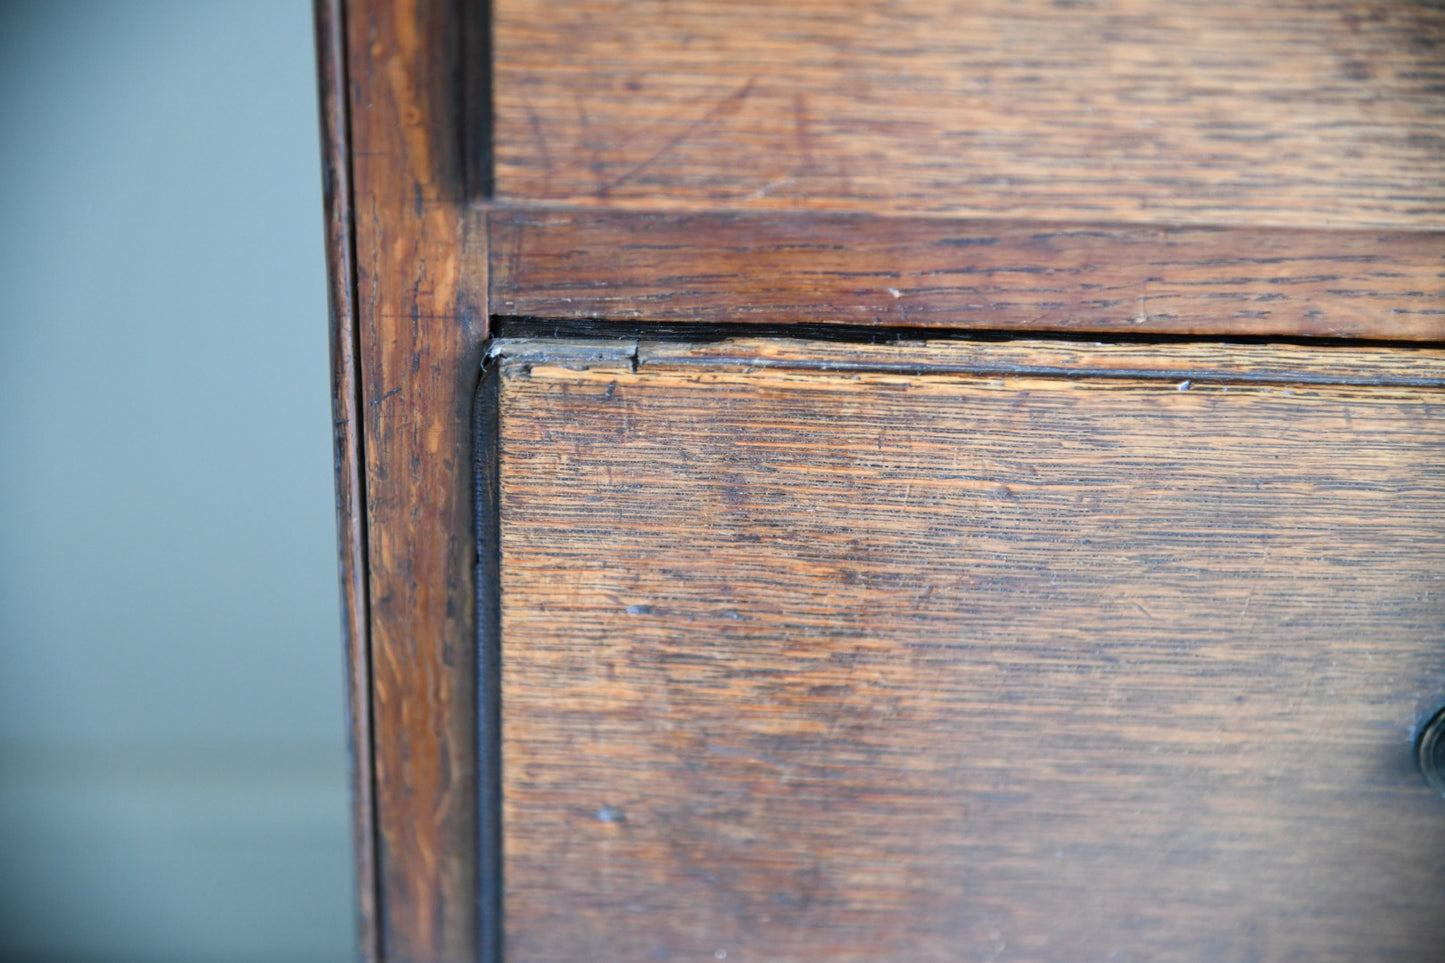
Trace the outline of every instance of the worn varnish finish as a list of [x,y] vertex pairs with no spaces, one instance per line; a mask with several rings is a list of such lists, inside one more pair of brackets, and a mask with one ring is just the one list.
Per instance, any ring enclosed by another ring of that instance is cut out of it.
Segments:
[[726,950],[731,958],[892,958],[1104,955],[1180,926],[1182,954],[1379,958],[1438,933],[1422,915],[1440,835],[1403,766],[1410,719],[1440,692],[1437,495],[1438,356],[1402,345],[1442,337],[1442,10],[1438,4],[1018,0],[1010,4],[497,0],[494,9],[460,0],[319,0],[343,583],[353,712],[363,953],[392,961],[478,958],[476,668],[470,466],[469,405],[489,316],[879,327],[1394,339],[1396,350],[1058,344],[936,341],[922,346],[573,345],[565,369],[512,361],[501,566],[509,650],[510,946],[517,958],[618,958]]
[[492,306],[497,315],[687,322],[846,323],[925,327],[1193,334],[1445,339],[1445,233],[1322,232],[1255,229],[1222,230],[1095,224],[1050,225],[1009,222],[812,214],[678,214],[500,209],[490,213]]
[[1445,7],[1428,2],[1087,0],[1020,0],[1008,3],[948,3],[929,0],[588,0],[495,0],[496,186],[501,199],[660,209],[793,208],[1160,223],[1439,228],[1445,221],[1445,112]]
[[[885,960],[1023,959],[1414,960],[1435,958],[1444,939],[1445,807],[1412,767],[1412,730],[1445,699],[1444,393],[1391,381],[1442,372],[1440,352],[1421,352],[1412,368],[1381,349],[1295,350],[1271,361],[1268,347],[1180,383],[1175,348],[1134,349],[1138,377],[1084,377],[1109,365],[1076,344],[974,373],[934,368],[948,346],[914,347],[911,371],[896,365],[903,348],[821,344],[552,346],[527,342],[503,363],[500,452],[508,955],[511,960]],[[1378,363],[1373,385],[1288,382],[1280,372],[1354,380]],[[1054,371],[1071,354],[1077,377]]]
[[465,86],[456,81],[462,32],[452,4],[409,0],[400,3],[348,3],[345,26],[351,119],[351,169],[354,194],[356,295],[364,437],[376,830],[381,924],[380,956],[388,961],[474,960],[476,956],[475,716],[469,412],[487,320],[484,223],[466,198],[460,104]]
[[371,722],[371,687],[365,546],[365,493],[362,483],[361,422],[354,306],[353,219],[345,74],[346,58],[340,0],[319,0],[315,7],[326,236],[336,499],[343,645],[345,649],[348,737],[353,803],[353,833],[358,919],[358,944],[363,959],[375,959],[377,952],[376,877]]

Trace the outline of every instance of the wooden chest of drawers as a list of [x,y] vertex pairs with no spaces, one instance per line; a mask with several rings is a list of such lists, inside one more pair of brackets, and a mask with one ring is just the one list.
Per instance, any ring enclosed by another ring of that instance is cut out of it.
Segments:
[[1433,959],[1445,939],[1445,804],[1419,771],[1445,696],[1445,459],[1445,152],[1445,13],[1430,4],[1085,2],[841,3],[497,1],[484,5],[323,0],[318,4],[331,254],[341,542],[351,675],[363,948],[386,960]]

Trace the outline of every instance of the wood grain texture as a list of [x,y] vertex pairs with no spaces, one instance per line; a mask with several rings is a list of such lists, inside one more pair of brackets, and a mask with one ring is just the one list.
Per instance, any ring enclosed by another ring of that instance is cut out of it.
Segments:
[[497,209],[490,214],[492,306],[496,315],[717,323],[838,323],[951,328],[1445,340],[1445,233],[1414,233],[1182,228],[906,218],[796,213],[705,214]]
[[371,685],[366,562],[365,495],[362,479],[361,423],[354,288],[353,241],[353,198],[351,194],[345,40],[340,0],[315,0],[315,14],[327,264],[334,456],[342,640],[346,667],[346,702],[359,951],[363,959],[376,960],[378,947],[377,890],[371,719]]
[[[912,341],[875,345],[759,338],[699,344],[641,341],[633,351],[638,364],[665,364],[681,368],[751,371],[763,369],[834,372],[1013,375],[1071,378],[1147,379],[1190,383],[1383,386],[1445,388],[1445,349],[1424,348],[1215,343],[1100,343],[1021,338],[998,341],[969,339]],[[577,348],[539,341],[533,350],[540,357],[551,355],[577,357]],[[520,352],[522,347],[498,343],[495,352]],[[620,350],[613,344],[611,357]]]
[[1440,228],[1445,218],[1445,10],[1431,2],[1084,0],[961,3],[936,0],[810,0],[785,4],[748,0],[496,0],[496,186],[500,199],[627,207],[813,209],[1205,224]]
[[[867,369],[878,349],[859,348],[846,371],[738,365],[739,347],[654,347],[548,359],[535,342],[503,365],[500,465],[508,958],[514,960],[908,960],[1007,959],[1415,960],[1435,958],[1444,940],[1445,802],[1425,788],[1411,762],[1413,728],[1445,698],[1444,395],[1439,389],[1341,384],[1173,384],[1174,370],[1139,379],[932,371],[936,350],[918,351],[911,371]],[[1304,369],[1366,368],[1384,354],[1329,352]],[[772,354],[842,359],[846,345],[793,345]]]
[[471,961],[476,959],[476,795],[470,407],[487,321],[485,235],[483,217],[468,204],[458,76],[460,15],[451,2],[353,0],[346,7],[361,388],[364,410],[376,825],[381,918],[380,956],[387,961]]

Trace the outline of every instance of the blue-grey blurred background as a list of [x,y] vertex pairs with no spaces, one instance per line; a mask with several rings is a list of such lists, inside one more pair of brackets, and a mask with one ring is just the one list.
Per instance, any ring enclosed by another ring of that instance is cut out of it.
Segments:
[[331,467],[324,271],[311,13],[309,2],[0,2],[0,597],[0,960],[268,961],[353,959],[354,946]]

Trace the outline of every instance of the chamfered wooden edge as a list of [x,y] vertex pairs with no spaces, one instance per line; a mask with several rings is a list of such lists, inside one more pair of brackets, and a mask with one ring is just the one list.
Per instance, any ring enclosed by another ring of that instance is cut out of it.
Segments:
[[476,673],[477,739],[477,829],[478,955],[480,963],[501,963],[503,956],[504,917],[501,755],[501,594],[499,432],[500,408],[498,366],[484,361],[472,412],[474,517],[476,529],[476,559],[475,578],[477,642]]
[[478,950],[476,672],[471,410],[488,318],[485,213],[470,201],[476,180],[467,171],[477,156],[462,115],[470,91],[467,16],[463,0],[343,0],[353,212],[357,370],[365,494],[367,582],[378,958],[391,961],[475,962]]
[[356,322],[354,311],[353,208],[350,173],[344,25],[341,0],[315,0],[314,9],[318,71],[322,167],[328,284],[334,459],[342,635],[345,657],[346,708],[352,803],[352,829],[359,952],[364,960],[377,959],[376,877],[367,591],[365,505],[362,464]]
[[1244,383],[1432,388],[1445,387],[1445,350],[1436,348],[1338,344],[1334,345],[1193,343],[1092,343],[1034,338],[1022,338],[999,342],[964,340],[905,341],[892,344],[859,344],[773,339],[744,339],[696,345],[668,342],[638,342],[635,363],[716,368],[891,372],[906,375],[916,372],[1050,377],[1175,380],[1186,386],[1196,383]]
[[936,328],[1216,336],[1266,336],[1430,341],[1445,340],[1445,233],[1428,232],[1062,223],[790,212],[741,213],[629,212],[498,206],[489,215],[492,311],[496,315],[696,323],[816,323]]
[[1003,341],[964,339],[906,340],[884,344],[785,338],[737,338],[705,343],[598,337],[590,338],[498,338],[490,341],[487,358],[509,367],[609,368],[662,366],[737,372],[745,377],[764,370],[913,375],[951,374],[1172,381],[1185,391],[1197,384],[1335,385],[1368,387],[1445,388],[1445,348],[1345,345],[1187,343],[1091,343],[1064,339],[1022,338]]

